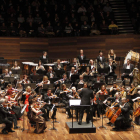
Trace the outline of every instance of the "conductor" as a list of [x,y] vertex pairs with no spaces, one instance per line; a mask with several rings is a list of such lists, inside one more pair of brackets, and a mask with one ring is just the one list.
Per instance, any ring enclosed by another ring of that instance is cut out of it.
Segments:
[[[93,90],[91,90],[91,84],[88,84],[87,88],[83,88],[79,95],[81,98],[81,105],[90,105],[91,104],[90,101],[93,97]],[[90,117],[90,106],[81,106],[79,118],[79,120],[78,124],[81,125],[82,123],[83,114],[85,109],[86,109],[87,117],[86,118],[86,122],[89,123]]]

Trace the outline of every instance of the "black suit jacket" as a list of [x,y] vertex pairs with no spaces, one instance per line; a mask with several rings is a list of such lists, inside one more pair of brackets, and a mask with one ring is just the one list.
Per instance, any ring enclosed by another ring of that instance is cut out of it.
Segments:
[[[46,74],[49,79],[50,77],[50,72],[49,72]],[[55,76],[52,76],[55,78],[56,77],[56,73],[54,72],[51,73]]]
[[83,55],[83,59],[81,59],[81,55],[79,55],[76,57],[80,60],[78,61],[81,62],[81,60],[85,60],[86,59],[86,55]]
[[44,64],[48,63],[49,59],[48,55],[47,55],[45,60],[42,55],[40,58],[40,59],[42,63],[43,64]]
[[[133,71],[134,67],[134,65],[132,64],[130,64],[130,73]],[[125,70],[127,68],[127,64],[123,64],[123,69]]]
[[86,88],[82,89],[82,90],[79,95],[81,98],[81,105],[90,105],[91,104],[90,101],[93,97],[93,90]]
[[[58,65],[57,63],[54,67],[54,70],[57,70]],[[60,63],[61,68],[59,69],[62,70],[63,70],[63,64]]]
[[3,123],[3,121],[7,116],[9,113],[9,112],[5,110],[3,106],[0,104],[0,123]]
[[105,63],[106,61],[106,59],[103,55],[102,57],[102,61],[100,60],[100,56],[98,56],[97,59],[97,63],[101,62],[101,64]]
[[[115,73],[116,65],[114,62],[111,67],[112,67],[112,73]],[[106,64],[106,68],[108,71],[109,74],[110,72],[110,70],[109,63]]]

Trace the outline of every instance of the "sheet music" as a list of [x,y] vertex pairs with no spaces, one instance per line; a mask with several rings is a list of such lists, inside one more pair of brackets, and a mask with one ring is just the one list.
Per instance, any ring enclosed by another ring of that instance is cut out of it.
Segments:
[[81,99],[72,99],[74,100],[69,100],[69,105],[72,106],[80,105],[81,103]]

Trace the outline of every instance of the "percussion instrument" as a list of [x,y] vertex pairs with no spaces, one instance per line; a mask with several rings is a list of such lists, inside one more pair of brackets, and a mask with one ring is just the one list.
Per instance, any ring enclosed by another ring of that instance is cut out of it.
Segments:
[[124,63],[127,63],[127,59],[129,59],[134,62],[139,63],[139,59],[140,59],[139,53],[135,52],[131,50],[130,50],[125,58]]

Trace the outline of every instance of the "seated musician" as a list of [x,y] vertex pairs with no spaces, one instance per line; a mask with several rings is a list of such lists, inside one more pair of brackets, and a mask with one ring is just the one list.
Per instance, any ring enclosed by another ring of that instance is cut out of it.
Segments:
[[43,64],[47,64],[49,60],[49,58],[46,51],[43,51],[43,54],[40,58],[40,59],[42,63]]
[[69,117],[67,118],[71,118],[72,117],[69,106],[69,97],[68,93],[72,92],[67,88],[66,89],[66,85],[64,83],[62,86],[62,90],[60,91],[60,95],[59,95],[61,99],[61,102],[65,104],[66,108],[66,112],[67,111]]
[[117,119],[112,118],[111,121],[112,122],[114,122],[115,127],[112,129],[115,131],[117,131],[123,128],[125,128],[123,129],[127,128],[131,126],[130,123],[130,106],[126,99],[127,98],[122,98],[121,101],[122,102],[120,102],[116,105],[113,107],[119,107],[120,111],[121,109],[121,113],[117,118]]
[[1,75],[1,79],[4,79],[4,77],[9,77],[11,75],[8,73],[8,69],[5,69],[4,73]]
[[26,91],[22,94],[25,95],[26,98],[24,104],[26,104],[27,105],[26,110],[26,112],[30,111],[28,110],[29,104],[28,98],[30,97],[32,91],[30,86],[27,86]]
[[91,71],[93,74],[96,73],[96,68],[94,64],[94,62],[91,58],[88,65],[90,67]]
[[93,76],[93,73],[91,72],[89,67],[87,67],[86,70],[82,75],[85,76],[86,75]]
[[6,101],[5,99],[1,99],[0,102],[0,123],[4,123],[6,125],[2,130],[2,134],[8,134],[10,132],[16,132],[12,130],[12,123],[13,123],[11,118],[7,117],[6,118],[7,114],[10,114],[10,112],[5,110],[4,107],[4,105]]
[[31,83],[34,83],[35,81],[33,79],[34,74],[35,75],[39,75],[36,71],[35,67],[33,70],[33,72],[34,73],[30,74],[30,79]]
[[132,83],[133,79],[133,73],[134,65],[130,63],[130,59],[127,59],[127,64],[126,62],[123,66],[123,70],[127,70],[126,69],[130,70],[130,73],[123,73],[121,77],[123,82],[123,85],[125,85],[125,81],[124,78],[130,78],[130,85]]
[[106,60],[104,56],[103,55],[103,51],[101,49],[99,52],[99,56],[97,58],[97,68],[99,73],[103,73],[103,72],[105,65]]
[[74,58],[73,61],[74,62],[70,64],[70,67],[73,67],[77,70],[79,66],[79,63],[77,62],[77,58]]
[[71,79],[71,75],[73,75],[77,74],[77,72],[74,67],[71,67],[71,71],[69,71],[67,72],[67,76],[70,80]]
[[83,50],[81,48],[80,53],[77,58],[78,58],[78,59],[81,64],[81,61],[86,59],[86,55],[83,54]]
[[20,65],[19,67],[17,61],[16,62],[15,60],[14,65],[11,69],[18,70],[20,69]]
[[43,101],[47,103],[49,103],[44,106],[47,110],[47,120],[49,120],[49,113],[52,109],[53,110],[53,114],[52,114],[51,118],[54,119],[56,115],[57,108],[54,106],[53,105],[51,102],[53,98],[57,97],[58,96],[54,95],[53,94],[51,91],[51,89],[48,89],[47,93],[44,93],[43,96]]
[[113,98],[114,96],[118,90],[119,92],[120,90],[120,89],[118,85],[117,86],[116,82],[113,82],[113,85],[110,89],[110,91],[112,95]]
[[43,102],[42,99],[42,95],[37,95],[35,91],[32,91],[30,97],[28,99],[29,103],[31,99],[32,100],[35,102],[36,106],[35,108],[39,109],[38,108],[42,111],[42,114],[43,112],[42,117],[44,117],[45,121],[48,121],[46,109],[45,107],[46,103],[47,102]]
[[43,84],[50,84],[50,79],[49,81],[47,76],[44,76],[43,79],[43,81],[37,85],[40,87],[43,87]]
[[122,84],[120,92],[121,98],[126,98],[126,93],[124,84],[123,86]]
[[132,82],[131,84],[131,88],[132,89],[128,90],[127,95],[134,95],[135,93],[135,88],[136,88],[134,84]]
[[106,86],[104,85],[102,85],[100,90],[95,94],[98,95],[108,95],[108,91],[106,90]]
[[43,133],[46,128],[47,128],[46,123],[44,118],[40,115],[38,114],[42,113],[42,111],[38,109],[36,109],[36,103],[33,99],[32,101],[33,98],[33,96],[31,100],[30,98],[29,105],[29,109],[28,116],[29,120],[36,123],[34,133],[39,133],[37,134],[42,133]]
[[45,69],[43,65],[42,64],[41,60],[39,60],[38,65],[37,67],[36,65],[36,71],[40,70],[45,71]]
[[101,80],[101,75],[99,74],[97,74],[97,78],[94,79],[93,83],[103,83],[104,82],[102,78]]
[[54,67],[54,71],[57,70],[63,70],[63,64],[59,63],[61,62],[60,59],[58,59],[56,65]]
[[108,53],[108,59],[112,58],[112,60],[115,60],[116,59],[116,55],[113,49],[110,49]]
[[85,82],[84,78],[83,80],[83,75],[81,75],[80,74],[79,79],[76,80],[76,85],[80,84],[84,84]]
[[74,87],[70,88],[72,89],[72,92],[68,95],[71,95],[69,97],[73,99],[75,98],[76,99],[80,99],[79,95],[76,91],[76,88]]
[[117,77],[116,73],[115,75],[116,63],[113,63],[113,62],[112,58],[110,58],[108,63],[106,65],[107,71],[108,69],[108,74],[105,75],[105,81],[107,85],[108,83],[108,78],[109,76],[113,76],[113,81],[116,81]]
[[52,67],[49,67],[49,69],[47,73],[48,74],[46,74],[49,79],[51,78],[55,78],[56,76],[55,71],[54,73]]

